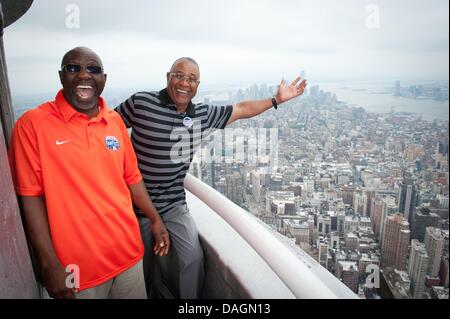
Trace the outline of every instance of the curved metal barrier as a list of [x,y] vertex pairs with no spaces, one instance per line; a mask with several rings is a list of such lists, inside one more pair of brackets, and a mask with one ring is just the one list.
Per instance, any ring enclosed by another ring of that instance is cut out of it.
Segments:
[[[319,272],[313,271],[309,265],[301,260],[284,244],[279,240],[267,229],[259,223],[244,210],[232,202],[212,188],[194,177],[188,174],[185,180],[184,186],[187,190],[200,199],[227,222],[239,235],[243,237],[274,271],[282,281],[292,292],[296,298],[305,299],[335,299],[339,298],[350,299],[358,299],[357,295],[325,269],[321,269]],[[314,266],[321,267],[317,262]]]

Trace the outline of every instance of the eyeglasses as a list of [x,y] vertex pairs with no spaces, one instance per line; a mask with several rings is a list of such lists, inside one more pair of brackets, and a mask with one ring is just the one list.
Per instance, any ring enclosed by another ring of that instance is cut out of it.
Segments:
[[[82,66],[77,64],[67,64],[62,66],[62,70],[69,73],[77,73],[81,72],[82,68]],[[87,67],[86,65],[86,71],[91,74],[99,74],[103,72],[103,69],[99,66],[88,65]]]
[[185,75],[182,73],[169,72],[169,76],[170,75],[176,79],[178,81],[182,81],[184,78],[189,84],[194,85],[195,85],[199,83],[199,81],[197,78]]

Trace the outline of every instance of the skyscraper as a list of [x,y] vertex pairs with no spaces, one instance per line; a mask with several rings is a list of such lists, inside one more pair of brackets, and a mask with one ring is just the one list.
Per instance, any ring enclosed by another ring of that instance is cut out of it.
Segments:
[[426,227],[425,240],[424,242],[427,253],[429,257],[429,264],[427,274],[433,277],[437,277],[439,273],[444,246],[444,238],[441,232],[438,228],[432,227]]
[[377,196],[377,192],[375,190],[371,189],[367,189],[366,191],[365,189],[365,194],[367,197],[366,215],[364,215],[370,217],[372,213],[371,210],[372,204],[371,206],[373,199],[374,201],[375,196]]
[[440,280],[440,285],[443,286],[447,288],[449,287],[449,260],[448,255],[446,255],[442,257],[441,261],[441,265],[439,274]]
[[255,170],[251,172],[251,178],[252,190],[253,200],[257,203],[259,203],[261,199],[261,183],[259,171]]
[[351,205],[353,205],[354,198],[354,194],[356,189],[356,187],[352,186],[345,186],[341,188],[339,192],[339,196],[342,197],[344,204]]
[[376,238],[380,238],[382,217],[386,209],[386,208],[382,199],[380,196],[377,196],[372,200],[371,205],[371,213],[370,217],[372,222],[374,234]]
[[388,216],[392,216],[398,213],[398,207],[395,202],[395,198],[391,196],[383,196],[382,198],[383,204],[383,208],[380,223],[380,232],[379,237],[380,241],[380,245],[382,248],[383,242],[386,223],[386,220]]
[[319,262],[323,267],[328,268],[328,244],[325,238],[320,237],[320,238],[318,241],[318,246]]
[[425,291],[425,278],[427,273],[428,267],[429,258],[424,244],[415,239],[411,241],[411,251],[409,263],[408,268],[408,273],[410,277],[411,281],[411,295],[416,299],[423,299]]
[[242,177],[239,173],[235,172],[232,173],[234,174],[226,175],[226,196],[232,201],[238,205],[242,204],[244,202],[243,193],[244,195],[244,190],[242,181]]
[[337,267],[336,273],[337,277],[341,279],[343,283],[349,287],[350,289],[356,293],[358,292],[358,286],[359,274],[358,269],[357,262],[347,261],[339,261]]
[[439,169],[443,168],[447,166],[448,166],[449,151],[449,147],[448,143],[446,144],[442,143],[438,143],[436,148],[435,159],[435,167]]
[[319,215],[317,225],[317,230],[318,234],[324,236],[330,233],[331,231],[331,220],[330,216],[326,215]]
[[412,217],[413,212],[417,202],[417,194],[416,187],[413,180],[406,177],[404,181],[401,185],[399,191],[399,212],[402,213],[408,222],[411,223]]
[[396,215],[386,217],[384,235],[382,245],[382,267],[392,266],[399,270],[406,270],[406,263],[408,252],[408,247],[410,239],[410,235],[409,224],[405,218],[400,214],[394,214]]
[[367,203],[368,199],[366,194],[362,191],[360,190],[354,193],[354,194],[352,206],[355,213],[359,214],[362,216],[367,216]]
[[432,226],[433,227],[437,227],[439,223],[439,217],[436,213],[431,213],[429,209],[425,207],[420,208],[415,210],[413,216],[411,226],[411,239],[417,239],[422,242],[424,242],[425,231],[426,227]]

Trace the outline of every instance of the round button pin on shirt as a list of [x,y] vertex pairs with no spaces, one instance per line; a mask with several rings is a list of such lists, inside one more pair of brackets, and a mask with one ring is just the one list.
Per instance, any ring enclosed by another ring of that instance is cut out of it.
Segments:
[[188,128],[191,128],[193,125],[193,120],[189,117],[185,117],[183,120],[183,125]]

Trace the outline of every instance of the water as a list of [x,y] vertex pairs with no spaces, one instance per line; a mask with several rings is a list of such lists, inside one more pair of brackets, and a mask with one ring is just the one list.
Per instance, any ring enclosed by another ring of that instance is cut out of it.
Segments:
[[[415,113],[421,114],[423,119],[431,121],[436,119],[443,120],[448,120],[449,114],[449,101],[437,101],[429,99],[418,99],[392,96],[392,90],[396,81],[385,82],[345,82],[335,83],[329,82],[317,83],[323,91],[336,94],[339,101],[341,101],[363,107],[367,112],[384,113],[389,113],[393,109],[397,112]],[[50,93],[45,95],[27,96],[19,96],[13,97],[13,101],[16,111],[16,118],[27,109],[37,106],[46,101],[54,99],[55,93]],[[113,89],[105,90],[104,96],[111,108],[116,106],[130,96],[134,92],[139,90],[122,90]],[[220,95],[220,100],[226,100],[228,97],[228,92],[238,90],[234,87],[224,88],[214,90],[217,99]],[[207,92],[199,92],[198,97],[208,96]],[[402,83],[402,86],[408,86],[416,83]],[[238,87],[245,90],[248,87]]]
[[430,99],[419,99],[393,96],[392,89],[394,86],[394,82],[381,82],[377,83],[323,83],[319,85],[322,90],[337,94],[338,100],[363,107],[367,112],[384,113],[388,113],[393,109],[397,112],[403,112],[421,114],[424,120],[448,120],[449,114],[449,101],[438,101]]

